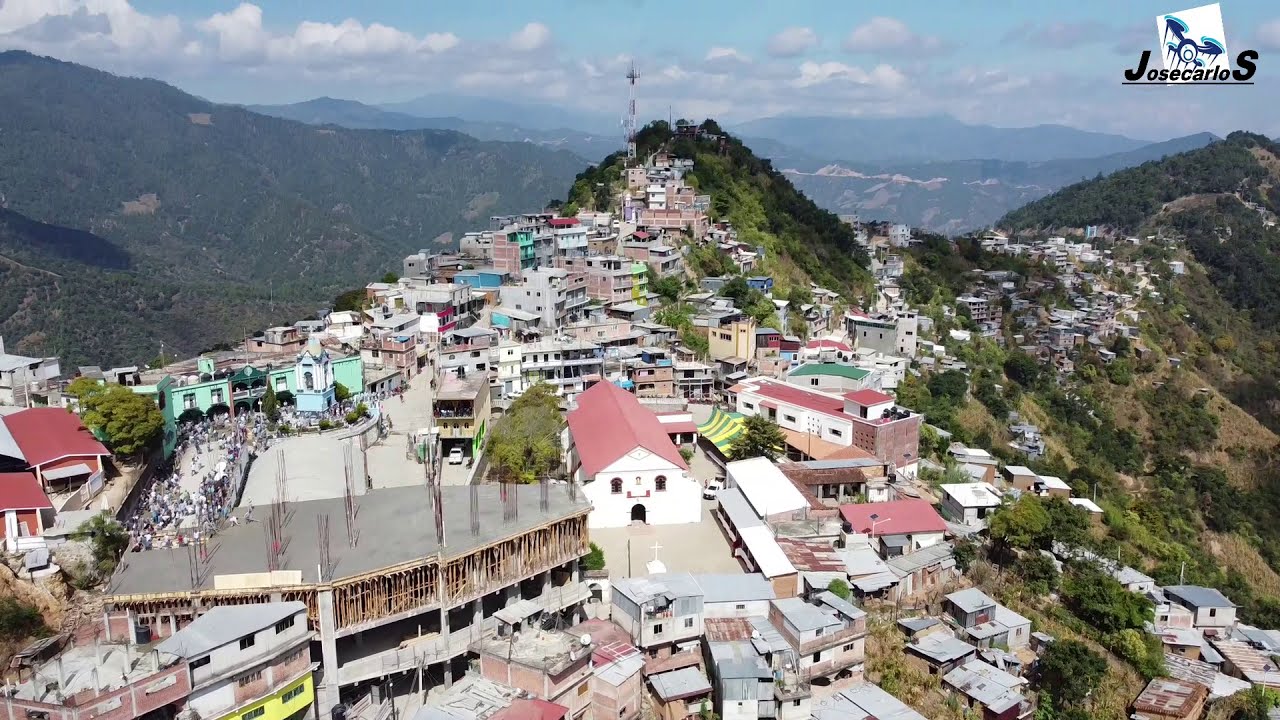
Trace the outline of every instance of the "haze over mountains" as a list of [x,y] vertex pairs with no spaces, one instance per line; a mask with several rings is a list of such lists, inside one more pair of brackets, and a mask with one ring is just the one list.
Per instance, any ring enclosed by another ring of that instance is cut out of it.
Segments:
[[[1204,146],[1218,138],[1206,132],[1156,143],[1110,134],[1091,132],[1058,125],[1010,128],[966,124],[946,115],[916,118],[771,117],[729,126],[757,155],[768,158],[821,207],[843,214],[857,214],[867,219],[891,220],[950,234],[987,226],[1011,210],[1074,182]],[[402,130],[428,128],[456,130],[484,140],[518,141],[575,152],[585,163],[597,161],[622,146],[621,131],[609,129],[606,116],[550,106],[441,95],[381,107],[327,97],[289,105],[249,106],[254,111],[314,124]],[[596,132],[570,128],[595,127]]]

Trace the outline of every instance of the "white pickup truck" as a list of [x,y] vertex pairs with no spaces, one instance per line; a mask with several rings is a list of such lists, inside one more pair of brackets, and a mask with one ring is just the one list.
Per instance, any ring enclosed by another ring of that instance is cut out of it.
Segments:
[[704,487],[702,494],[704,499],[710,500],[715,499],[716,495],[724,486],[724,478],[717,477],[709,481]]

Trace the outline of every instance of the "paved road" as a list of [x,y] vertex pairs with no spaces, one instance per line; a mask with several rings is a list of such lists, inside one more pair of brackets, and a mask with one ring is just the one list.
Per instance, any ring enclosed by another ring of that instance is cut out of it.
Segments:
[[411,434],[432,425],[432,408],[433,394],[429,384],[430,375],[425,373],[412,378],[401,398],[392,398],[383,403],[384,412],[391,421],[391,430],[387,437],[379,443],[368,448],[367,455],[370,479],[374,488],[395,487],[424,483],[424,469],[409,453],[408,443]]

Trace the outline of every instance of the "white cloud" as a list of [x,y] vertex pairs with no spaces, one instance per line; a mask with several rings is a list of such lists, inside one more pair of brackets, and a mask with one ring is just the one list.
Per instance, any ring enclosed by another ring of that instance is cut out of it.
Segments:
[[137,12],[126,0],[4,0],[0,5],[0,47],[30,50],[34,52],[56,54],[67,59],[84,59],[96,56],[111,57],[132,68],[133,61],[177,52],[181,46],[182,30],[180,21],[172,15],[153,16]]
[[541,49],[549,43],[551,38],[551,30],[545,25],[538,22],[530,22],[519,30],[511,34],[508,45],[514,50],[521,52],[526,52]]
[[1259,26],[1255,32],[1255,44],[1257,48],[1267,50],[1280,50],[1280,17],[1263,23]]
[[208,18],[197,23],[198,29],[214,37],[217,55],[220,59],[236,63],[254,64],[266,60],[271,37],[263,28],[261,7],[248,3],[242,3],[230,12],[215,14]]
[[809,27],[788,27],[774,35],[768,42],[767,51],[772,57],[793,57],[804,53],[818,44],[818,38],[815,32]]
[[891,89],[901,87],[907,79],[898,69],[886,64],[880,64],[868,71],[858,67],[838,62],[804,62],[799,67],[800,75],[791,82],[795,87],[804,88],[839,81],[860,85]]
[[717,46],[709,49],[704,58],[707,62],[728,60],[743,63],[751,63],[750,58],[736,49],[731,47],[721,47]]
[[898,52],[922,54],[934,53],[944,49],[940,38],[916,34],[903,22],[894,18],[880,16],[873,18],[866,23],[854,29],[844,41],[843,48],[848,52],[854,53],[873,52]]

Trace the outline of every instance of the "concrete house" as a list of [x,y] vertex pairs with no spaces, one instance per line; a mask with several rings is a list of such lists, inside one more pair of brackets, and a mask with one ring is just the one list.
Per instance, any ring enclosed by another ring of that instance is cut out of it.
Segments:
[[1236,605],[1216,589],[1190,585],[1166,586],[1163,593],[1169,600],[1191,611],[1193,615],[1193,624],[1196,629],[1217,629],[1233,627],[1236,623]]

